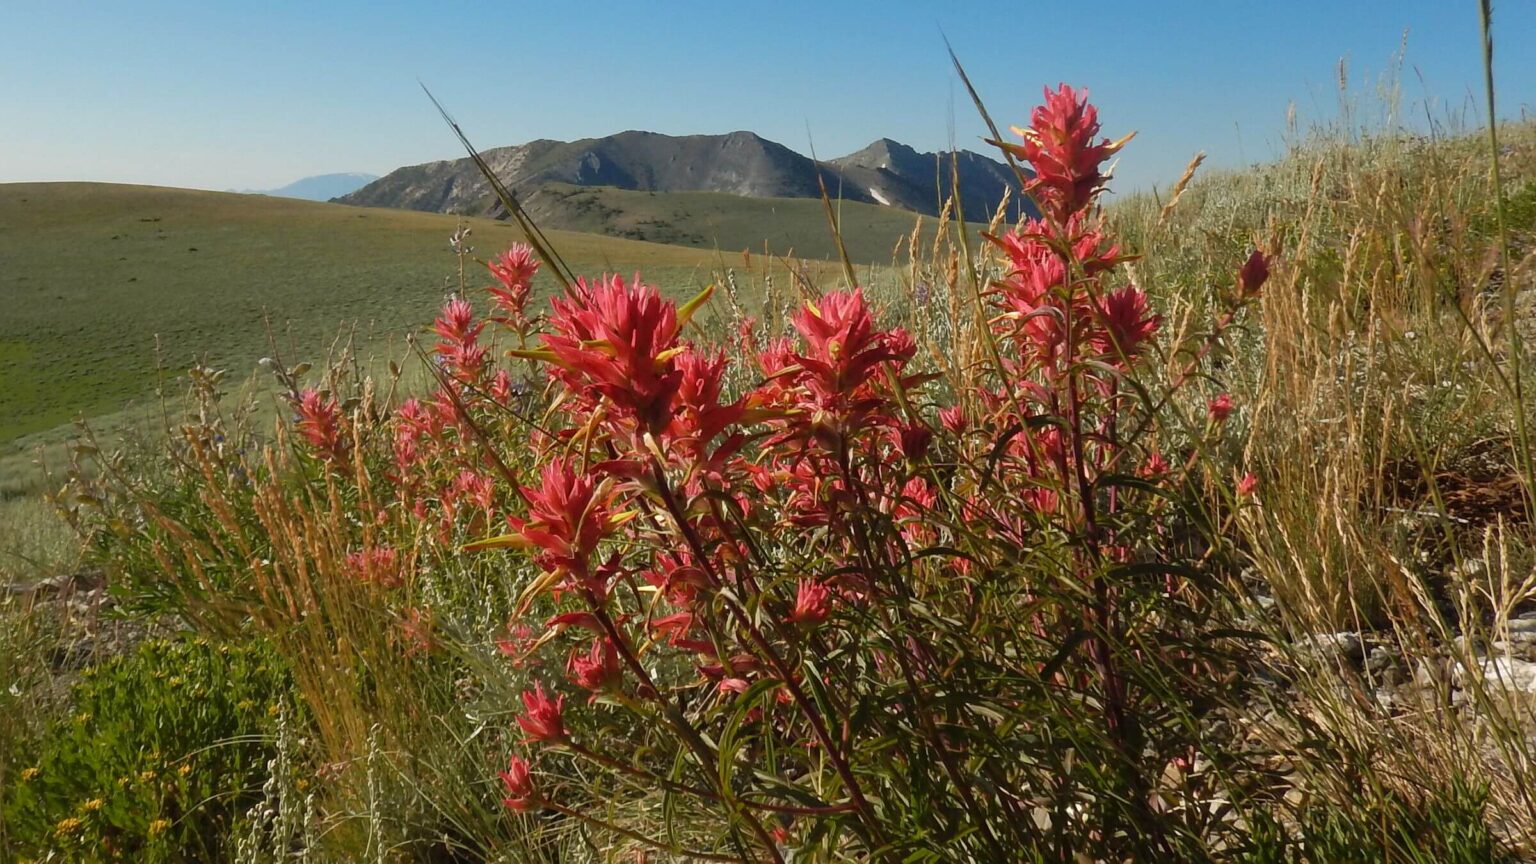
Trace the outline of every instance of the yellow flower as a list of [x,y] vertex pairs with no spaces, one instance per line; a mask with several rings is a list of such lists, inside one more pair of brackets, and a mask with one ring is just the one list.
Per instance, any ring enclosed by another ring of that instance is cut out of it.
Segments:
[[29,767],[24,769],[20,772],[20,776],[23,781],[27,781],[35,778],[41,774],[41,769],[37,767]]
[[161,818],[150,821],[147,828],[149,836],[155,836],[163,832],[171,826],[170,820]]
[[177,770],[180,775],[185,776],[191,773],[193,767],[189,764],[182,764]]
[[104,804],[104,800],[97,798],[84,802],[80,807],[80,812],[93,812],[100,809]]
[[68,817],[56,823],[55,830],[55,836],[62,837],[75,833],[83,824],[81,819],[74,817]]
[[138,775],[138,779],[142,782],[149,782],[157,778],[157,773],[153,770],[145,770]]

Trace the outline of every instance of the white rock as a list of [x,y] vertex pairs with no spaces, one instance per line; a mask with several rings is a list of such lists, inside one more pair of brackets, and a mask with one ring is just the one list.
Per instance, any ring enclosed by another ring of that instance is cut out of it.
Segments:
[[1344,661],[1359,663],[1365,659],[1365,646],[1360,634],[1349,632],[1330,633],[1312,634],[1299,642],[1297,648],[1303,655],[1317,660]]
[[1470,676],[1480,674],[1488,687],[1515,692],[1536,693],[1536,663],[1520,660],[1505,656],[1490,658],[1480,658],[1471,669],[1457,664],[1457,682],[1465,684]]

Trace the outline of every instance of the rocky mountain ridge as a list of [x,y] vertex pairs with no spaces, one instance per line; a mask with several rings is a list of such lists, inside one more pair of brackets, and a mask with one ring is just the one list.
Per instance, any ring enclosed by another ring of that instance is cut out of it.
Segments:
[[[673,136],[641,131],[628,131],[604,137],[567,142],[539,139],[522,145],[485,150],[481,155],[505,184],[519,195],[529,196],[552,184],[652,192],[715,192],[754,198],[814,198],[820,196],[820,180],[835,199],[888,206],[930,215],[936,214],[952,189],[951,166],[958,167],[959,186],[967,213],[972,219],[989,217],[1006,194],[1016,209],[1019,199],[1017,180],[1006,164],[963,150],[952,161],[949,154],[922,153],[885,137],[850,155],[819,162],[751,132],[740,131],[722,135]],[[492,191],[471,160],[464,158],[402,167],[352,193],[335,198],[338,203],[474,215],[500,215]]]

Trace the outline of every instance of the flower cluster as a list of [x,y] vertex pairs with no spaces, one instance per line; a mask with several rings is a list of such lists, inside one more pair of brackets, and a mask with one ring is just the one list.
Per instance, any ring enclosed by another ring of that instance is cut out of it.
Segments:
[[[1065,86],[1049,92],[1012,151],[1028,164],[1038,215],[991,239],[999,268],[967,333],[984,337],[992,361],[944,372],[920,359],[918,336],[882,321],[860,286],[810,296],[789,314],[786,334],[768,339],[742,321],[735,350],[694,342],[690,322],[711,291],[680,305],[637,276],[579,279],[538,318],[527,309],[538,260],[521,246],[490,261],[492,318],[478,318],[469,299],[450,299],[434,323],[439,390],[401,404],[391,416],[385,460],[399,505],[446,547],[507,556],[522,589],[500,651],[533,681],[514,717],[520,751],[499,774],[508,808],[594,818],[561,803],[582,773],[546,770],[566,760],[692,799],[725,819],[729,846],[774,861],[795,835],[875,856],[935,838],[966,845],[973,860],[1002,860],[1027,837],[1040,769],[1013,758],[1020,742],[1050,735],[1025,708],[1047,683],[1102,711],[1108,758],[1136,761],[1147,751],[1134,720],[1148,696],[1119,671],[1114,645],[1130,629],[1173,621],[1187,594],[1178,578],[1135,579],[1125,574],[1164,571],[1158,498],[1145,490],[1176,480],[1158,424],[1142,381],[1164,325],[1097,209],[1107,159],[1125,143],[1102,140],[1095,108]],[[344,456],[350,437],[334,399],[307,393],[299,403],[301,437],[328,460]],[[357,579],[392,587],[402,568],[393,548],[366,544],[347,559]],[[631,758],[615,758],[614,713],[631,713],[649,742]],[[1235,301],[1258,298],[1270,264],[1257,252],[1236,275]],[[933,822],[905,824],[888,802],[947,795]],[[518,378],[496,361],[496,338],[516,336],[507,353],[543,379]],[[1226,394],[1210,400],[1205,434],[1218,434],[1233,405]],[[409,610],[410,643],[431,650],[430,616]],[[1236,483],[1239,503],[1258,494],[1251,474]],[[799,824],[827,817],[836,828],[801,832]],[[1182,679],[1195,660],[1170,650]]]

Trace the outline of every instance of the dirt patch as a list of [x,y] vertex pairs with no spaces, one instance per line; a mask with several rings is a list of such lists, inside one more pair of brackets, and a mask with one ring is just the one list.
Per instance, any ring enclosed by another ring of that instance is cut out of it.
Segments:
[[1499,521],[1509,524],[1528,524],[1531,520],[1529,506],[1521,474],[1510,462],[1511,454],[1506,444],[1492,440],[1480,442],[1431,473],[1415,460],[1407,459],[1388,463],[1383,478],[1388,504],[1399,508],[1439,512],[1442,504],[1446,515],[1462,527],[1477,528]]

